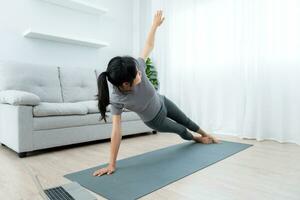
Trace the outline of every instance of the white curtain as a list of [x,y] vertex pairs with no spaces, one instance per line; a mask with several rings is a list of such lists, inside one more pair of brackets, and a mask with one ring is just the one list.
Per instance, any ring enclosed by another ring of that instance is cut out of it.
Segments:
[[[244,138],[254,138],[258,140],[271,139],[281,142],[291,142],[300,144],[300,11],[300,0],[169,0],[152,0],[151,11],[153,15],[156,9],[163,9],[166,19],[163,25],[157,32],[155,47],[152,57],[158,69],[160,84],[160,93],[164,94],[171,99],[204,130],[211,133],[228,134],[234,135]],[[147,26],[152,22],[148,21]]]

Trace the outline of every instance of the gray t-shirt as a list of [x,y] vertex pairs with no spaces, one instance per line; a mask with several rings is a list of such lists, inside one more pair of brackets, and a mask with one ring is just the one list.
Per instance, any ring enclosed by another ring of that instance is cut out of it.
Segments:
[[146,64],[143,58],[138,58],[138,68],[142,73],[141,82],[137,85],[133,87],[132,91],[120,91],[117,87],[113,85],[112,89],[113,89],[110,95],[111,113],[113,115],[120,115],[123,111],[124,108],[128,109],[128,110],[136,112],[144,122],[152,120],[156,115],[159,111],[162,105],[162,96],[157,92],[152,84],[148,78],[145,71],[146,69]]

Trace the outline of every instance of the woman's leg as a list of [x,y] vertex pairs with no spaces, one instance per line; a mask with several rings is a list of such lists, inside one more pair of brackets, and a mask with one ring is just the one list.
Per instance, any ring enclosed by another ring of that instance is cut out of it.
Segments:
[[184,126],[190,130],[195,132],[199,131],[200,127],[183,113],[177,106],[177,105],[170,100],[165,96],[164,95],[164,100],[167,111],[167,117],[168,117],[174,120],[178,123],[179,123]]
[[165,105],[164,102],[159,112],[153,120],[147,122],[143,122],[149,127],[160,132],[169,132],[178,134],[181,137],[186,140],[190,140],[194,139],[193,135],[181,124],[180,124],[175,121],[174,121],[167,117],[167,110]]
[[147,126],[160,132],[169,132],[178,134],[180,137],[186,140],[193,140],[194,137],[193,136],[184,126],[176,122],[165,116],[163,118],[161,115],[160,119],[154,120],[149,122],[145,122],[145,123]]

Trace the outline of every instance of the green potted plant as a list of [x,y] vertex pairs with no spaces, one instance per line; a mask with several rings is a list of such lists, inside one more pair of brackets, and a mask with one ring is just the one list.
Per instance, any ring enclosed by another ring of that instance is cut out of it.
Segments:
[[146,61],[146,74],[148,78],[153,85],[156,90],[160,89],[159,88],[159,83],[160,85],[158,78],[158,74],[156,69],[154,65],[153,64],[152,60],[148,57]]

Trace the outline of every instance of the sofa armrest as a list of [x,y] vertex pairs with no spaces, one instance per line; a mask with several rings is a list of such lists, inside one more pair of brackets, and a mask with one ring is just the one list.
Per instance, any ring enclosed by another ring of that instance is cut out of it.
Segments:
[[8,104],[0,104],[0,142],[4,144],[18,153],[32,151],[33,149],[33,111],[32,113],[33,107],[31,106],[16,106]]
[[32,106],[37,105],[39,104],[41,100],[40,100],[39,96],[29,92],[17,90],[2,90],[4,91],[0,91],[0,103],[4,103],[14,105],[30,105]]

